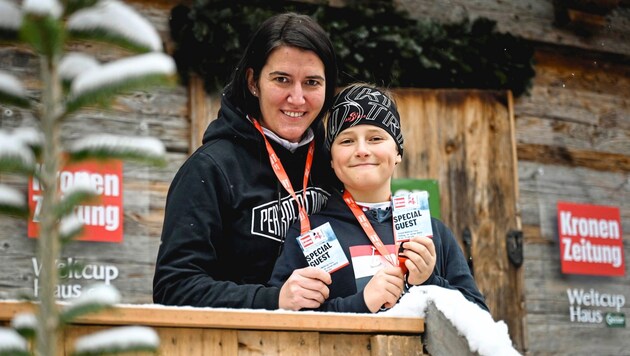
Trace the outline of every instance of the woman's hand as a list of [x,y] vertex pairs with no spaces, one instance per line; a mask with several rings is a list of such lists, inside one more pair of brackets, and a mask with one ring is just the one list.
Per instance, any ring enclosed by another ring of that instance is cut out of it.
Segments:
[[407,281],[409,285],[419,285],[425,282],[431,275],[435,267],[436,259],[435,247],[432,239],[428,237],[415,236],[409,241],[403,243],[403,251],[401,254],[408,258],[405,262],[405,264],[409,272]]
[[403,292],[404,284],[403,275],[400,268],[391,266],[380,270],[373,276],[365,287],[363,292],[365,302],[369,310],[373,313],[377,312],[383,307],[390,308],[395,305]]
[[279,309],[292,310],[296,311],[305,308],[317,308],[328,298],[329,294],[328,285],[332,282],[330,274],[319,268],[311,267],[299,269],[294,271],[281,288],[279,296]]

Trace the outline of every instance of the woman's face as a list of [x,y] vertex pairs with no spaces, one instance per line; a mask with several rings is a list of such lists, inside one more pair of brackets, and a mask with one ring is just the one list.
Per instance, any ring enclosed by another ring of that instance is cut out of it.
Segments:
[[259,119],[262,126],[272,131],[282,138],[292,142],[299,142],[307,129],[319,114],[324,104],[326,89],[324,64],[314,52],[287,46],[281,46],[272,51],[261,71],[259,79],[255,83],[253,69],[247,69],[248,86],[251,93],[259,99],[261,115]]
[[379,202],[386,201],[389,197],[391,192],[390,183],[396,164],[401,161],[401,157],[398,153],[396,142],[388,132],[378,126],[361,124],[345,129],[336,137],[331,146],[332,166],[336,175],[357,201],[368,202]]

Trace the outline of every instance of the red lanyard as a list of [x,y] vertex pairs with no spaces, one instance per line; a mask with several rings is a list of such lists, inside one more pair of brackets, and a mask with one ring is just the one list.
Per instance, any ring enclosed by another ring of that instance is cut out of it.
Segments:
[[346,189],[343,195],[343,199],[351,210],[354,215],[368,237],[374,246],[385,259],[393,266],[398,266],[398,264],[390,259],[390,253],[387,249],[382,242],[380,238],[371,225],[364,213],[362,209],[357,205],[352,196]]
[[[291,195],[298,205],[301,230],[301,235],[302,235],[311,230],[310,223],[304,204],[299,201],[288,176],[281,162],[270,143],[267,139],[261,126],[257,120],[252,118],[252,121],[257,130],[261,133],[265,142],[271,165],[278,179],[287,192]],[[306,201],[306,191],[314,154],[314,139],[310,142],[304,172],[302,198],[304,203]]]

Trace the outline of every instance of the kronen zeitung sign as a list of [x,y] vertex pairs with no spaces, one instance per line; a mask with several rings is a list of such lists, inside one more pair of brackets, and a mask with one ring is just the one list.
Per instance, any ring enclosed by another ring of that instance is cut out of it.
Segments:
[[625,276],[625,268],[621,222],[619,208],[615,207],[559,202],[557,203],[558,215],[559,237],[561,267],[562,273],[567,274],[597,275],[604,276]]
[[[86,241],[112,242],[121,243],[123,239],[123,165],[121,160],[111,160],[106,162],[94,161],[86,161],[66,165],[58,174],[59,193],[63,196],[77,187],[89,187],[99,198],[97,202],[76,206],[73,212],[75,216],[83,225],[83,233],[75,240]],[[37,179],[31,179],[28,190],[29,198],[29,206],[32,213],[28,223],[28,237],[39,237],[39,215],[43,198],[43,188]]]

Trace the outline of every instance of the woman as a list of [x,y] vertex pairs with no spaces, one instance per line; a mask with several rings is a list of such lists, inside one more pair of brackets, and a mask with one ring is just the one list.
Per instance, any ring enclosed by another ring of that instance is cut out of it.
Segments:
[[[401,161],[403,150],[403,137],[401,132],[399,115],[394,103],[386,93],[371,86],[357,84],[348,87],[337,95],[327,122],[327,144],[330,148],[333,170],[343,185],[343,191],[332,195],[325,209],[310,217],[313,229],[329,222],[349,263],[332,273],[332,282],[329,286],[329,298],[317,309],[326,311],[372,313],[393,306],[407,288],[413,285],[430,284],[458,290],[467,298],[487,310],[483,297],[478,290],[462,253],[451,232],[437,218],[431,221],[433,237],[417,236],[402,245],[402,256],[407,271],[405,275],[392,257],[395,253],[391,204],[391,179],[396,165]],[[302,234],[295,226],[289,230],[284,250],[275,265],[270,284],[280,286],[289,278],[292,270],[309,265],[296,238]],[[359,224],[361,220],[366,218],[369,224]]]
[[164,223],[154,278],[154,303],[190,306],[278,309],[316,308],[328,295],[329,276],[314,267],[295,271],[282,288],[265,286],[281,248],[288,227],[298,220],[307,230],[309,221],[306,215],[319,211],[330,195],[326,187],[332,174],[328,161],[320,157],[323,135],[321,118],[332,102],[337,78],[336,60],[332,44],[320,26],[309,17],[290,12],[271,17],[254,33],[224,92],[218,118],[210,124],[205,133],[202,145],[183,165],[175,176],[168,193]]

